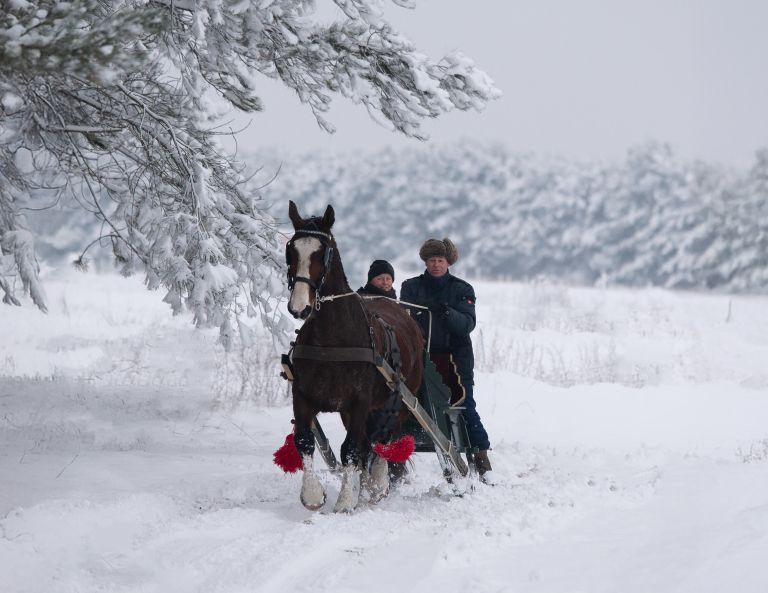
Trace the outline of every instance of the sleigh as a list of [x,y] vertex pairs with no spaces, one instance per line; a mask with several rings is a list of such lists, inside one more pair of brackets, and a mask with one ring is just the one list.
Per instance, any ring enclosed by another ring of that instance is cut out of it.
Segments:
[[[447,481],[451,482],[454,476],[466,476],[469,472],[469,467],[473,467],[473,451],[470,444],[461,404],[463,400],[456,398],[454,392],[446,386],[427,352],[424,352],[424,382],[418,398],[409,392],[402,394],[404,404],[411,411],[411,415],[401,428],[401,435],[409,434],[415,438],[415,452],[435,452]],[[378,368],[385,377],[392,374],[385,361]],[[462,459],[461,453],[466,455],[469,464]]]

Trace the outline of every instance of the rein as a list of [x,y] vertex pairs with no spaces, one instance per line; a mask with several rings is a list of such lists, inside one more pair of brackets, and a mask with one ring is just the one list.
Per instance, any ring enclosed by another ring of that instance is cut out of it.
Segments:
[[342,294],[335,294],[324,296],[318,296],[316,299],[316,309],[319,310],[320,308],[317,303],[331,302],[338,299],[359,294],[354,291],[346,293]]
[[331,302],[337,299],[357,295],[364,300],[385,299],[397,304],[403,305],[419,309],[428,310],[428,307],[381,295],[361,295],[355,291],[341,294],[335,294],[319,297],[320,302]]
[[290,359],[301,359],[325,362],[364,362],[376,365],[378,356],[372,323],[372,317],[382,326],[384,341],[381,356],[387,356],[391,357],[396,367],[400,366],[399,350],[393,328],[382,319],[375,315],[371,316],[368,310],[363,303],[364,299],[359,293],[353,291],[341,294],[333,294],[318,298],[315,309],[320,310],[317,302],[331,302],[335,300],[353,296],[358,297],[360,305],[366,318],[371,342],[371,347],[319,346],[293,343],[291,350],[288,355]]
[[313,313],[320,310],[322,302],[331,302],[335,300],[352,296],[357,296],[368,326],[371,343],[370,347],[313,346],[293,343],[289,357],[328,362],[366,362],[375,363],[376,353],[376,347],[373,329],[368,311],[362,301],[362,297],[355,291],[345,293],[328,295],[323,297],[317,296]]
[[[371,338],[371,347],[318,346],[292,343],[288,356],[289,360],[296,359],[314,360],[324,362],[365,362],[377,365],[377,354],[373,330],[368,311],[362,303],[363,300],[383,298],[399,304],[428,311],[428,307],[384,296],[370,295],[363,296],[353,291],[348,293],[327,295],[318,299],[322,302],[331,302],[335,300],[352,296],[356,296],[361,299],[361,306],[368,321],[369,331]],[[399,349],[393,329],[380,317],[374,316],[384,331],[383,356],[392,356],[396,367],[400,367],[399,356]],[[316,306],[316,310],[320,310],[320,306]]]
[[[429,307],[384,296],[374,295],[364,295],[362,299],[386,299],[400,305],[403,305],[409,308],[421,309],[427,311],[429,310]],[[432,320],[432,314],[430,311],[429,316],[429,328],[427,334],[427,341],[426,348],[429,352],[431,344]]]
[[[385,296],[373,295],[361,295],[355,291],[346,293],[329,295],[321,297],[316,295],[315,310],[319,311],[321,307],[321,303],[328,302],[332,302],[335,300],[351,296],[359,296],[362,300],[385,299],[400,305],[428,311],[428,307]],[[429,329],[427,337],[427,351],[429,351],[431,340],[431,334],[432,320],[430,311]],[[367,358],[345,358],[342,360],[333,360],[334,362],[354,360],[370,362]],[[331,361],[331,358],[321,358],[318,356],[315,360],[322,360]],[[328,349],[344,349],[337,347],[325,347]],[[372,331],[369,322],[369,330]],[[372,343],[372,350],[375,348]]]

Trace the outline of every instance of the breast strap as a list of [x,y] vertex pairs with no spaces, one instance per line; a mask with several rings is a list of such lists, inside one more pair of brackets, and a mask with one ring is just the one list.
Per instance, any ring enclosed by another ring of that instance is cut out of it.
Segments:
[[364,347],[341,347],[319,346],[297,344],[293,346],[292,355],[292,359],[303,359],[327,362],[362,362],[375,363],[375,355],[372,348]]
[[[291,359],[313,360],[323,362],[364,362],[376,365],[378,356],[374,347],[357,347],[323,346],[301,344],[293,344],[290,354]],[[390,360],[394,369],[399,372],[401,367],[400,351],[394,330],[387,322],[377,315],[372,316],[382,326],[384,339],[382,357]]]

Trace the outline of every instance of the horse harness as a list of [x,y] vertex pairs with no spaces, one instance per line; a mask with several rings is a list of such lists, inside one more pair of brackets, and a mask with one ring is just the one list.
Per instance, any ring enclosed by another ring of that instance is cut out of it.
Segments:
[[[391,390],[395,392],[399,391],[399,385],[403,378],[401,373],[402,365],[401,355],[394,328],[378,314],[371,314],[362,302],[363,298],[358,293],[349,293],[344,295],[337,295],[337,298],[345,296],[356,296],[359,300],[368,324],[368,330],[371,342],[370,347],[317,346],[313,345],[291,343],[289,353],[282,358],[284,370],[283,376],[289,380],[293,380],[293,368],[292,361],[296,359],[311,360],[322,362],[365,362],[378,366],[382,357],[389,362],[395,373],[392,381],[388,381]],[[373,322],[378,323],[382,329],[384,343],[380,353],[377,348]]]
[[[294,380],[293,360],[298,359],[322,362],[363,362],[373,364],[384,377],[391,394],[384,405],[371,413],[374,421],[371,438],[375,441],[388,439],[402,404],[401,388],[403,384],[402,365],[400,350],[393,327],[377,314],[371,314],[364,304],[361,296],[355,292],[322,297],[320,293],[323,286],[333,258],[333,236],[320,230],[315,219],[310,219],[308,228],[298,229],[291,240],[287,243],[285,255],[288,268],[288,286],[291,291],[297,282],[305,282],[315,291],[315,300],[314,309],[319,312],[323,302],[351,296],[358,298],[367,322],[371,345],[367,347],[316,346],[292,342],[289,352],[281,357],[282,377],[290,381]],[[291,250],[296,239],[305,237],[317,237],[324,248],[322,273],[316,283],[310,278],[291,274]],[[384,343],[379,354],[376,345],[376,337],[372,319],[380,325]]]
[[[392,368],[397,372],[396,384],[402,379],[400,375],[401,365],[400,352],[393,328],[377,314],[371,315],[356,292],[352,292],[340,295],[320,296],[334,254],[333,239],[331,234],[320,230],[317,217],[308,220],[305,227],[297,230],[291,240],[286,244],[285,255],[288,272],[288,286],[291,291],[298,282],[307,283],[315,292],[315,310],[319,311],[323,302],[350,296],[358,297],[368,324],[371,347],[338,347],[305,345],[292,342],[289,354],[281,356],[284,369],[283,377],[293,381],[293,368],[291,363],[293,359],[302,359],[326,362],[367,362],[376,365],[378,357],[376,350],[375,335],[371,321],[371,317],[377,320],[383,330],[385,348],[381,355],[390,360]],[[314,237],[319,239],[324,249],[322,274],[316,283],[310,278],[291,274],[290,269],[292,261],[291,250],[297,238]]]

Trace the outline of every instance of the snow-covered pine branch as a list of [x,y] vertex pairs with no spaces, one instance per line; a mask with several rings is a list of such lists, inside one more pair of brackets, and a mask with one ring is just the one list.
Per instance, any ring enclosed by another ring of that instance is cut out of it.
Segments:
[[[4,254],[10,254],[13,258],[25,291],[29,294],[34,304],[38,306],[42,311],[46,312],[45,299],[45,294],[38,280],[39,266],[34,250],[34,240],[32,234],[25,230],[8,230],[3,233],[0,242],[0,251]],[[14,302],[13,295],[3,286],[8,298],[14,304],[18,304],[18,301]]]
[[[21,208],[33,209],[65,194],[103,222],[103,235],[110,239],[115,257],[125,274],[143,268],[150,288],[166,286],[166,300],[178,312],[186,303],[198,324],[225,327],[232,309],[260,310],[265,323],[276,332],[288,323],[273,312],[268,300],[282,293],[282,264],[276,225],[259,196],[245,189],[242,166],[220,152],[213,123],[218,115],[211,101],[217,97],[243,111],[258,111],[262,106],[256,91],[258,75],[277,78],[294,90],[328,131],[333,126],[323,118],[333,92],[362,105],[402,133],[421,138],[420,120],[454,109],[480,108],[499,93],[489,78],[464,57],[457,54],[436,62],[417,52],[413,45],[395,32],[383,17],[380,0],[337,0],[345,20],[328,26],[313,22],[314,0],[74,0],[64,3],[53,0],[0,0],[0,187],[1,232],[11,238],[19,271],[28,289],[39,286],[26,238]],[[42,307],[42,291],[36,291],[35,302]],[[395,0],[398,5],[412,7],[410,0]]]

